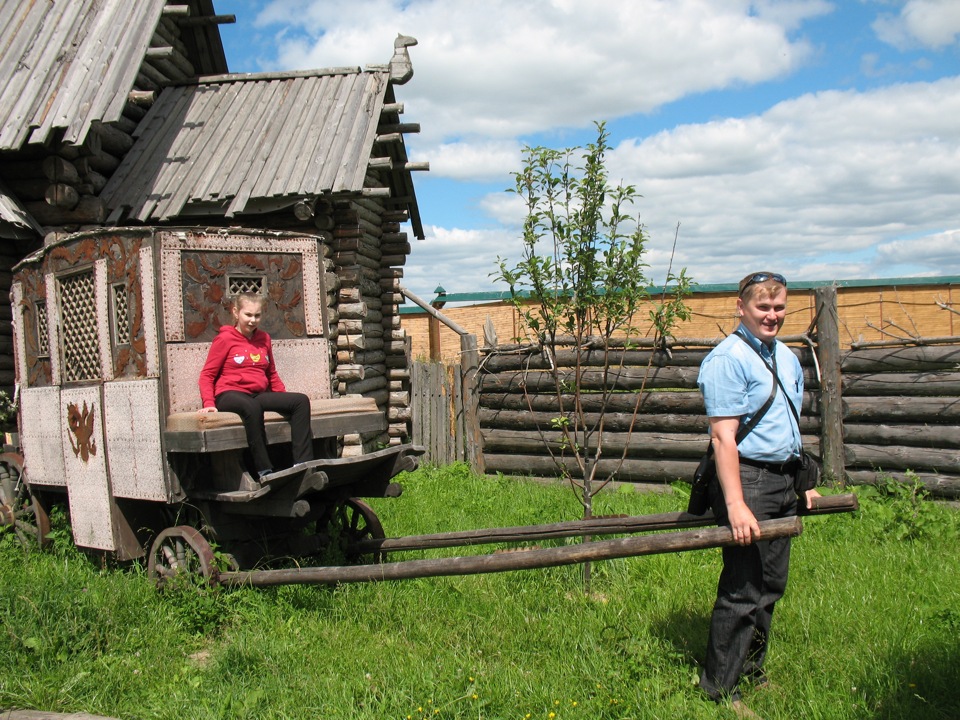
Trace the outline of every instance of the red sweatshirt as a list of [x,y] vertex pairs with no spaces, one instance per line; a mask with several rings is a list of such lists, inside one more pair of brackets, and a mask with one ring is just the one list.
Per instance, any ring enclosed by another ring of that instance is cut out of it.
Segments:
[[224,325],[211,345],[207,359],[199,377],[199,386],[203,407],[215,407],[215,397],[225,391],[232,390],[253,394],[269,390],[279,392],[285,391],[285,387],[278,374],[273,359],[271,338],[266,332],[257,329],[249,340],[234,326]]

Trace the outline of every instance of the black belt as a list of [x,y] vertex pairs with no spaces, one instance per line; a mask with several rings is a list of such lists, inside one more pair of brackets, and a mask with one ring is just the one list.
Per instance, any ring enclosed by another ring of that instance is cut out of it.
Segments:
[[796,472],[799,460],[795,458],[780,462],[770,462],[755,460],[741,456],[739,460],[742,465],[746,465],[781,475],[790,475]]

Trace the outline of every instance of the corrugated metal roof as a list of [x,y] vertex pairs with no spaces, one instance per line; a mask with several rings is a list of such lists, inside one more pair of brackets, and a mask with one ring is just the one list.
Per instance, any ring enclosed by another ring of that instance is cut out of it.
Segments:
[[[913,277],[803,281],[790,281],[789,286],[791,290],[814,290],[818,288],[833,286],[852,288],[866,288],[898,286],[939,286],[960,284],[960,276],[919,276]],[[440,302],[449,305],[456,303],[474,305],[507,301],[511,298],[509,290],[496,290],[458,293],[446,293],[434,297],[431,304]],[[723,284],[696,284],[691,287],[691,294],[722,293],[737,292],[738,283],[725,283]],[[426,313],[418,306],[405,306],[400,309],[401,314],[411,314]],[[665,290],[662,286],[653,286],[647,289],[651,296],[657,296]],[[521,297],[528,296],[528,292],[519,293]]]
[[27,143],[46,143],[55,130],[64,130],[64,143],[82,144],[93,121],[112,122],[119,118],[163,9],[165,0],[0,0],[0,80],[0,150],[17,150]]
[[181,215],[198,214],[230,215],[266,209],[303,196],[362,191],[389,80],[389,71],[352,68],[277,74],[231,75],[164,89],[136,131],[137,141],[100,195],[111,212],[110,222],[167,220]]

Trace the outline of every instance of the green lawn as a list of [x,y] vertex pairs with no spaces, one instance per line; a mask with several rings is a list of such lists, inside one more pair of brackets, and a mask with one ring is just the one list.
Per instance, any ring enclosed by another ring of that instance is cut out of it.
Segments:
[[[595,563],[591,596],[584,596],[578,567],[325,588],[298,586],[156,593],[139,567],[105,569],[61,539],[53,552],[24,554],[8,532],[0,536],[0,707],[95,713],[122,718],[472,718],[479,719],[727,718],[731,710],[703,700],[695,687],[720,560],[719,549]],[[915,500],[906,492],[862,494],[859,513],[805,519],[805,532],[794,544],[791,586],[778,608],[768,668],[777,687],[746,695],[751,707],[767,718],[960,718],[960,511]],[[521,481],[473,476],[462,466],[423,469],[403,478],[404,495],[374,502],[389,536],[578,519],[579,507],[567,488]],[[596,513],[645,514],[683,509],[683,495],[610,491],[598,496]],[[411,552],[395,559],[423,557]]]

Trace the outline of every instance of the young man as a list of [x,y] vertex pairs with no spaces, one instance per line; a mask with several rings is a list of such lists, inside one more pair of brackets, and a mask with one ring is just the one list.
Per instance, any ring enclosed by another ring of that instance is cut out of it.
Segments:
[[[697,379],[706,404],[719,481],[711,490],[711,500],[718,523],[730,525],[737,546],[723,548],[723,565],[712,615],[705,667],[699,685],[714,700],[730,699],[739,716],[757,717],[741,703],[739,688],[742,680],[758,686],[767,682],[763,667],[774,606],[786,588],[791,538],[762,540],[758,521],[795,515],[797,507],[794,479],[801,448],[800,430],[788,402],[800,413],[803,393],[803,375],[797,356],[776,338],[786,317],[787,283],[780,273],[755,272],[740,280],[737,304],[740,326],[704,359]],[[779,377],[787,396],[778,386],[772,403],[753,429],[737,445],[737,429],[756,415],[770,397],[774,383],[772,369]],[[808,506],[819,493],[810,490],[805,499]]]

